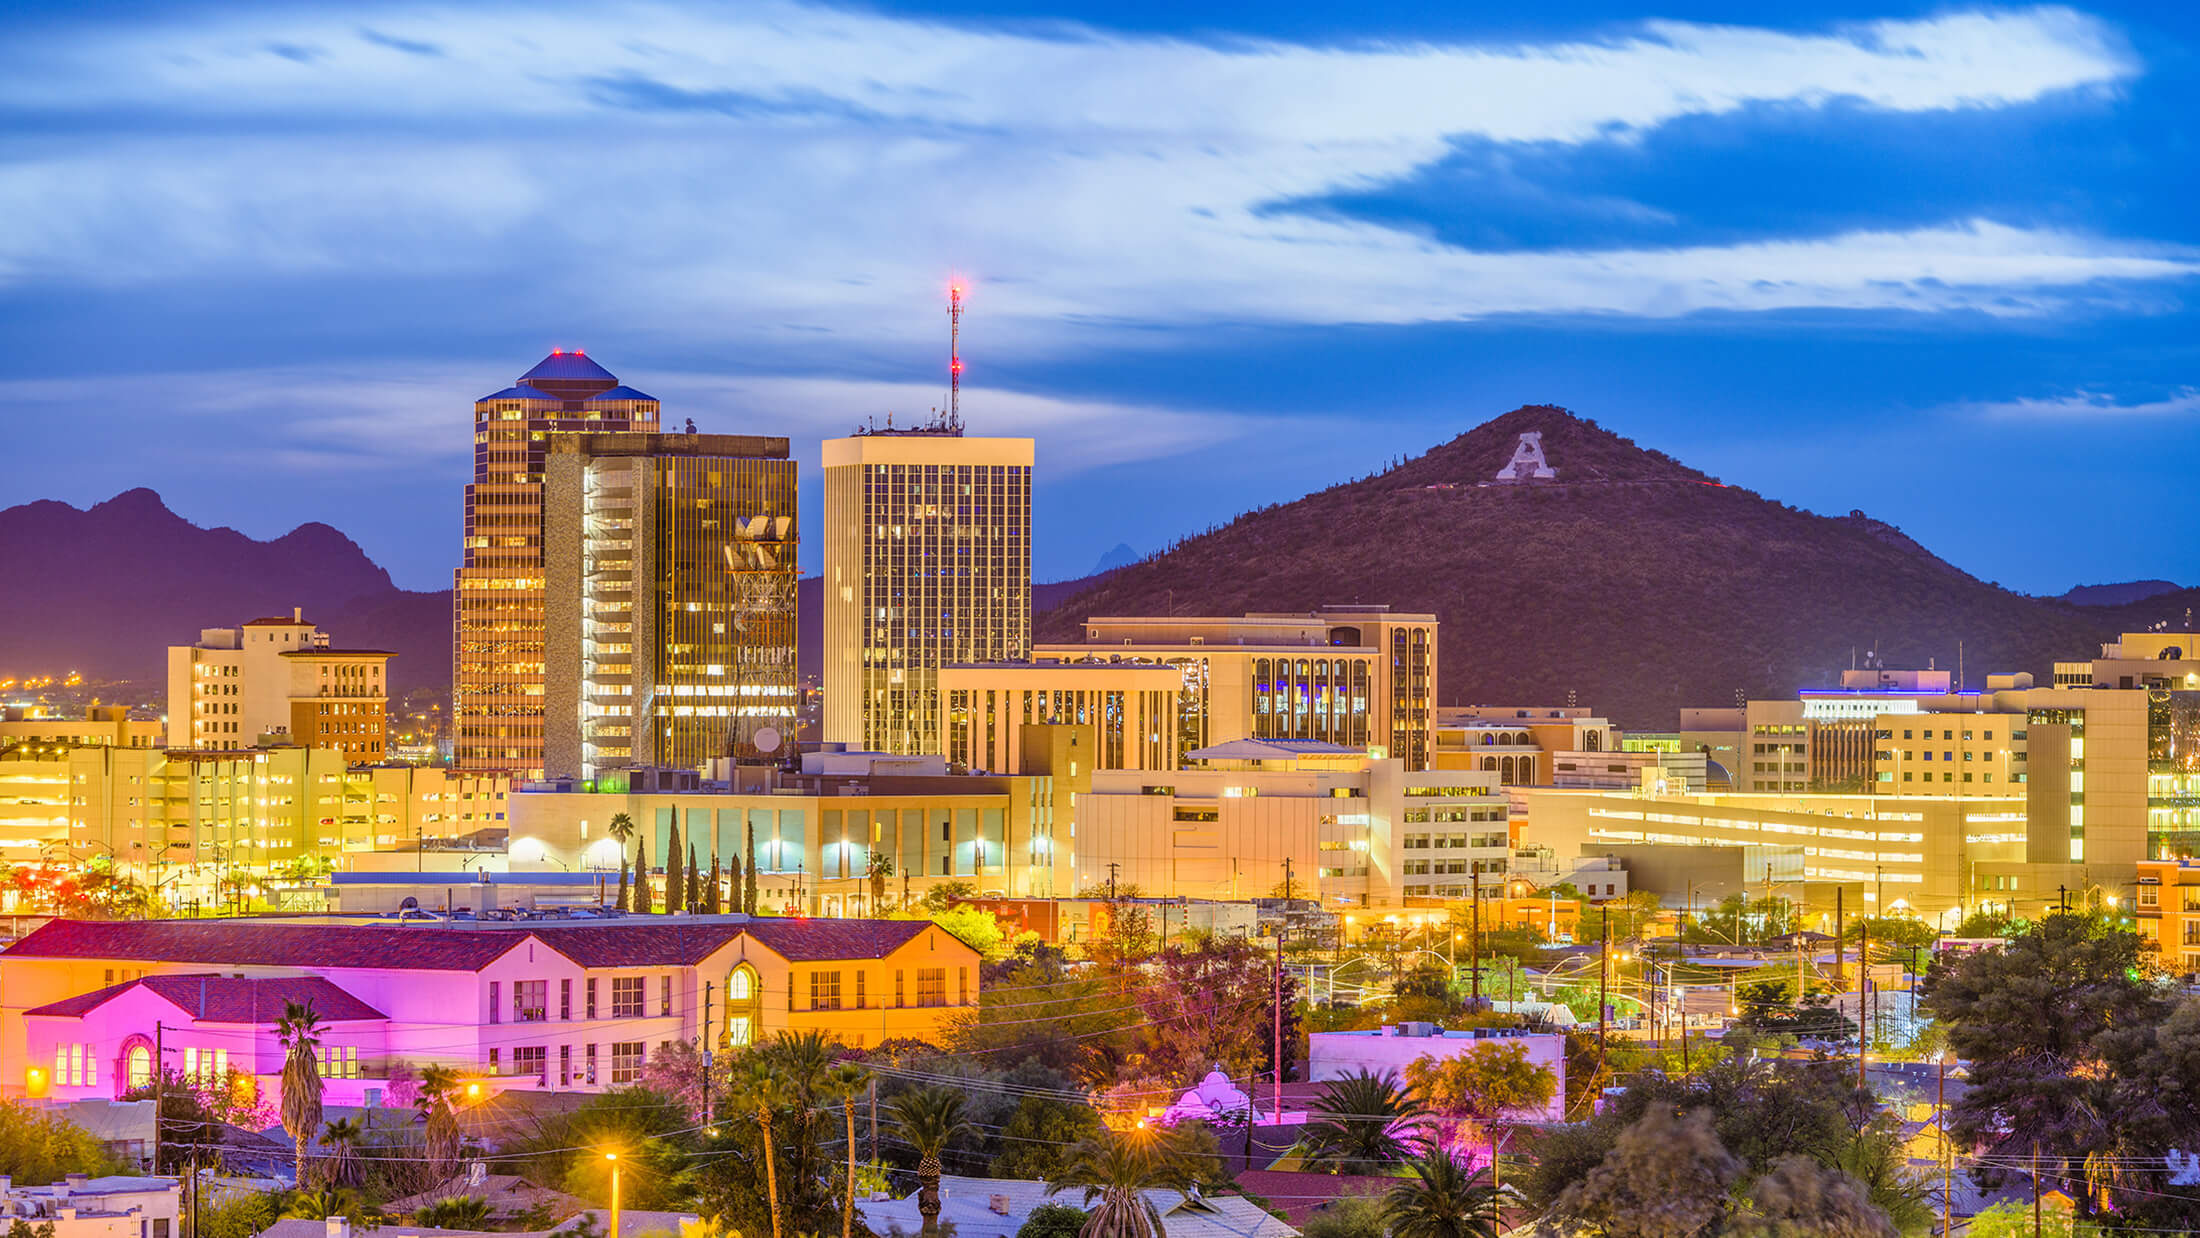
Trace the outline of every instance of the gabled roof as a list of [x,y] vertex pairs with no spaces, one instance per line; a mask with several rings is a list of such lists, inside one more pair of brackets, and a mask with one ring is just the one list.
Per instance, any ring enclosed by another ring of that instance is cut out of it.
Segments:
[[385,1019],[384,1014],[322,977],[243,978],[215,975],[161,975],[140,978],[29,1010],[25,1016],[80,1017],[130,991],[143,988],[156,994],[198,1022],[234,1024],[273,1024],[282,1017],[287,1003],[309,1004],[325,1023]]
[[530,931],[546,944],[583,967],[594,968],[652,964],[695,965],[742,933],[745,926],[738,923],[685,923],[673,918],[665,923],[565,926],[552,925],[530,926]]
[[357,925],[283,925],[229,921],[89,921],[55,920],[27,935],[5,952],[6,958],[92,958],[192,964],[279,966],[305,968],[379,968],[476,971],[529,938],[525,930],[475,930]]

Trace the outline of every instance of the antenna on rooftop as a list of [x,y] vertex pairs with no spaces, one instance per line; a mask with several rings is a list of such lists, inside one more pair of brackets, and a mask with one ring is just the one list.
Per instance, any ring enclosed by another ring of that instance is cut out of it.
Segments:
[[962,366],[959,356],[959,330],[962,307],[963,289],[960,282],[951,283],[949,308],[950,326],[950,403],[948,417],[949,429],[960,432],[961,426],[959,415],[959,385]]

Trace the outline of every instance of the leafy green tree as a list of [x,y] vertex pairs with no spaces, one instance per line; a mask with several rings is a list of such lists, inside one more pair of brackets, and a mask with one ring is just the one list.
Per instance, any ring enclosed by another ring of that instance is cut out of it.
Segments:
[[901,1138],[918,1154],[919,1206],[923,1234],[930,1236],[939,1233],[941,1155],[964,1126],[962,1093],[948,1087],[930,1087],[904,1093],[889,1104],[890,1113]]
[[224,1197],[217,1195],[200,1199],[196,1211],[196,1224],[191,1238],[253,1238],[278,1220],[284,1197],[276,1193],[244,1192]]
[[25,1102],[0,1099],[0,1166],[5,1166],[18,1185],[41,1185],[57,1181],[71,1173],[84,1173],[97,1176],[115,1171],[116,1166],[100,1142],[91,1134],[56,1114]]
[[[683,1206],[691,1195],[692,1177],[687,1166],[701,1147],[687,1098],[651,1087],[669,1072],[658,1070],[662,1049],[644,1070],[642,1086],[616,1088],[591,1098],[570,1112],[542,1117],[527,1135],[506,1138],[499,1147],[515,1173],[600,1206],[608,1204],[609,1176],[599,1150],[616,1147],[622,1167],[622,1204],[637,1210],[669,1210]],[[674,1042],[687,1055],[681,1060],[699,1062],[691,1044]]]
[[1981,908],[1971,912],[1960,921],[1951,935],[1957,938],[1980,939],[2009,936],[2022,930],[2024,926],[2011,912]]
[[1466,1051],[1448,1058],[1425,1057],[1408,1064],[1404,1081],[1432,1113],[1453,1123],[1488,1124],[1506,1113],[1540,1109],[1550,1103],[1557,1090],[1556,1072],[1528,1059],[1526,1044],[1516,1041],[1479,1041]]
[[[2169,999],[2160,987],[2143,978],[2139,938],[2095,918],[2053,914],[2000,949],[1973,953],[1935,975],[1925,1007],[1946,1024],[1949,1046],[1969,1064],[1969,1085],[1952,1109],[1951,1131],[1966,1144],[2010,1139],[2029,1155],[2035,1146],[2045,1166],[2068,1182],[2082,1180],[2088,1159],[2113,1155],[2128,1132],[2109,1053],[2123,1047],[2116,1032],[2161,1025],[2169,1011]],[[2079,1191],[2081,1212],[2092,1207],[2092,1191]]]
[[282,1126],[295,1142],[295,1184],[305,1186],[309,1146],[322,1131],[324,1086],[319,1074],[317,1057],[321,1033],[319,1017],[310,1001],[303,1004],[287,1001],[276,1029],[285,1054],[280,1074]]
[[1729,1212],[1728,1192],[1743,1171],[1743,1163],[1723,1146],[1706,1113],[1698,1110],[1676,1117],[1668,1108],[1653,1108],[1625,1131],[1599,1165],[1555,1200],[1554,1212],[1560,1218],[1591,1227],[1608,1238],[1685,1238],[1710,1232]]
[[1002,1132],[1002,1149],[990,1166],[992,1177],[1051,1181],[1067,1166],[1075,1147],[1098,1137],[1103,1129],[1099,1116],[1090,1105],[1044,1095],[1022,1096]]
[[1050,1202],[1039,1205],[1028,1214],[1024,1223],[1018,1230],[1015,1238],[1078,1238],[1086,1220],[1086,1214],[1080,1209],[1064,1204]]
[[1868,931],[1868,942],[1875,951],[1885,949],[1904,952],[1931,950],[1939,940],[1939,934],[1929,922],[1912,917],[1892,916],[1858,917],[1844,927],[1843,940],[1851,944],[1862,940]]
[[1300,1226],[1302,1238],[1384,1238],[1389,1223],[1384,1202],[1381,1196],[1349,1195],[1337,1199],[1322,1207]]
[[1426,1106],[1411,1090],[1402,1086],[1395,1072],[1375,1073],[1363,1070],[1326,1083],[1298,1143],[1309,1166],[1325,1172],[1344,1174],[1378,1173],[1409,1156],[1410,1127],[1427,1116]]
[[1174,1139],[1170,1134],[1141,1131],[1124,1133],[1111,1132],[1081,1146],[1059,1176],[1048,1183],[1057,1193],[1081,1190],[1088,1217],[1081,1238],[1165,1238],[1161,1216],[1143,1192],[1156,1188],[1186,1189],[1196,1183],[1188,1159],[1175,1155]]
[[1500,1192],[1485,1172],[1468,1173],[1450,1154],[1438,1148],[1429,1148],[1406,1164],[1410,1176],[1385,1196],[1385,1213],[1392,1238],[1496,1238],[1500,1231]]
[[1823,1167],[1806,1156],[1781,1157],[1771,1171],[1755,1179],[1749,1190],[1751,1210],[1728,1228],[1738,1238],[1900,1238],[1901,1231],[1871,1201],[1864,1185],[1840,1170]]

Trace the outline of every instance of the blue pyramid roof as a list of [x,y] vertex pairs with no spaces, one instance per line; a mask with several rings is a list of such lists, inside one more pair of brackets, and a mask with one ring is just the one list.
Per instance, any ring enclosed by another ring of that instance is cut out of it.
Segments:
[[644,400],[653,401],[657,398],[622,384],[586,397],[588,402]]
[[537,379],[566,380],[605,380],[616,383],[615,376],[581,352],[566,352],[561,350],[552,353],[521,377],[520,382],[526,384]]
[[495,400],[537,400],[558,402],[561,398],[526,385],[516,385],[481,398],[477,403]]

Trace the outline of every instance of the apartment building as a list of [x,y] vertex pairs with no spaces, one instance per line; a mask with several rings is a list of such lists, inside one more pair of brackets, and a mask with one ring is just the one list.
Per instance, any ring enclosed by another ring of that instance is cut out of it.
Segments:
[[167,744],[172,748],[222,749],[252,746],[264,736],[339,752],[359,764],[383,760],[387,735],[387,662],[394,654],[386,650],[338,648],[296,609],[291,616],[253,619],[236,628],[203,629],[196,645],[169,647]]
[[0,954],[0,1092],[20,1097],[36,1085],[52,1100],[114,1097],[152,1075],[156,1022],[169,1068],[200,1077],[247,1076],[272,1100],[279,1095],[283,1050],[276,1027],[286,1002],[311,1000],[329,1025],[321,1049],[328,1104],[387,1105],[392,1064],[452,1066],[486,1095],[505,1089],[598,1092],[638,1082],[648,1058],[674,1042],[734,1047],[787,1032],[820,1031],[856,1048],[905,1037],[937,1042],[947,1021],[972,1008],[980,996],[979,955],[929,921],[785,920],[722,916],[667,921],[649,917],[595,924],[464,927],[249,920],[48,923]]
[[1393,612],[1384,606],[1333,606],[1310,612],[1249,614],[1241,617],[1097,617],[1086,620],[1083,644],[1039,645],[1034,656],[1044,659],[1172,666],[1180,672],[1179,749],[1187,752],[1239,739],[1318,741],[1398,759],[1409,769],[1429,769],[1434,749],[1434,704],[1438,672],[1437,621],[1434,615]]
[[[2143,943],[2152,950],[2159,964],[2173,973],[2189,976],[2200,974],[2200,861],[2185,858],[2143,861],[2138,864],[2135,894],[2129,905]],[[2081,906],[2090,891],[2079,892]]]

